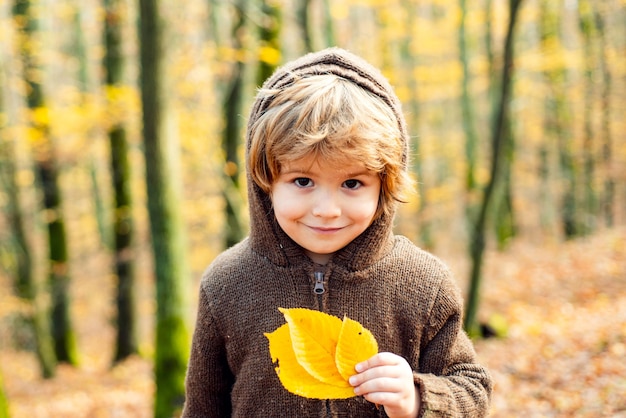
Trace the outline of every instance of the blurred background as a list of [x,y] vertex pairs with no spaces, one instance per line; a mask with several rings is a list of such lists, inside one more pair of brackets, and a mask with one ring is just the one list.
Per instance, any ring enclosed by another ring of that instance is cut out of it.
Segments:
[[193,331],[198,282],[203,270],[217,254],[246,235],[248,218],[242,143],[248,111],[258,87],[277,66],[308,52],[336,45],[357,53],[382,70],[400,97],[411,135],[411,170],[418,185],[397,216],[396,231],[440,257],[451,267],[467,300],[466,329],[475,340],[479,359],[489,367],[496,381],[492,417],[626,417],[626,24],[625,0],[191,0],[0,0],[0,417],[166,417],[178,415],[190,335]]

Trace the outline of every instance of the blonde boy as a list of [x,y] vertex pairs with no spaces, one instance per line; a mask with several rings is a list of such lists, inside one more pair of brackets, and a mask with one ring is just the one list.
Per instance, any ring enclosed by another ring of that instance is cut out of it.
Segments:
[[[381,73],[359,57],[336,47],[304,56],[277,70],[261,89],[250,114],[247,137],[248,190],[251,226],[249,237],[223,253],[208,267],[201,284],[198,315],[186,383],[187,395],[183,417],[219,417],[284,416],[303,417],[415,417],[419,416],[478,417],[486,416],[492,384],[488,372],[476,362],[472,344],[461,329],[462,300],[449,271],[441,261],[391,231],[395,208],[411,184],[408,174],[408,137],[399,101]],[[285,321],[277,307],[316,309],[339,317],[348,316],[371,330],[379,343],[380,353],[358,365],[350,381],[356,397],[342,400],[310,399],[291,394],[282,387],[274,369],[264,334],[273,331]]]

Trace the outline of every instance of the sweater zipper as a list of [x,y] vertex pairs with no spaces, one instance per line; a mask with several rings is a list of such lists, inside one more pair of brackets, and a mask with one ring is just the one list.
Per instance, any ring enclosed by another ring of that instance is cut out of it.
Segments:
[[318,308],[320,311],[324,311],[324,299],[323,295],[326,291],[324,277],[324,272],[316,271],[314,274],[314,283],[313,292],[317,297]]
[[320,295],[324,293],[325,292],[324,279],[324,274],[323,272],[315,271],[314,274],[315,281],[314,288],[313,290],[315,294]]
[[[325,288],[324,273],[320,271],[314,272],[314,277],[315,281],[313,291],[318,297],[319,308],[323,311],[323,299],[322,295],[324,294],[326,290]],[[330,408],[330,400],[325,400],[326,416],[331,417],[332,416]]]

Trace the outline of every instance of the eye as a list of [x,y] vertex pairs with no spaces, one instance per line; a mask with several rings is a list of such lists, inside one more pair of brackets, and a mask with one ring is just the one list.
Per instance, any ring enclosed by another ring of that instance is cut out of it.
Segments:
[[296,186],[304,188],[305,187],[311,187],[312,185],[312,180],[309,178],[303,177],[299,177],[294,180],[294,182],[296,185]]
[[350,180],[347,180],[343,183],[344,187],[345,187],[352,190],[358,189],[362,184],[359,180],[353,179],[348,179]]

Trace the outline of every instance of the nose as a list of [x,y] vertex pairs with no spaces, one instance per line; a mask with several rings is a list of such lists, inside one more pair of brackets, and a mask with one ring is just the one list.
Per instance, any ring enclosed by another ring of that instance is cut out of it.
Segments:
[[320,190],[315,200],[312,210],[312,214],[317,217],[331,218],[341,216],[341,208],[338,197],[333,191]]

